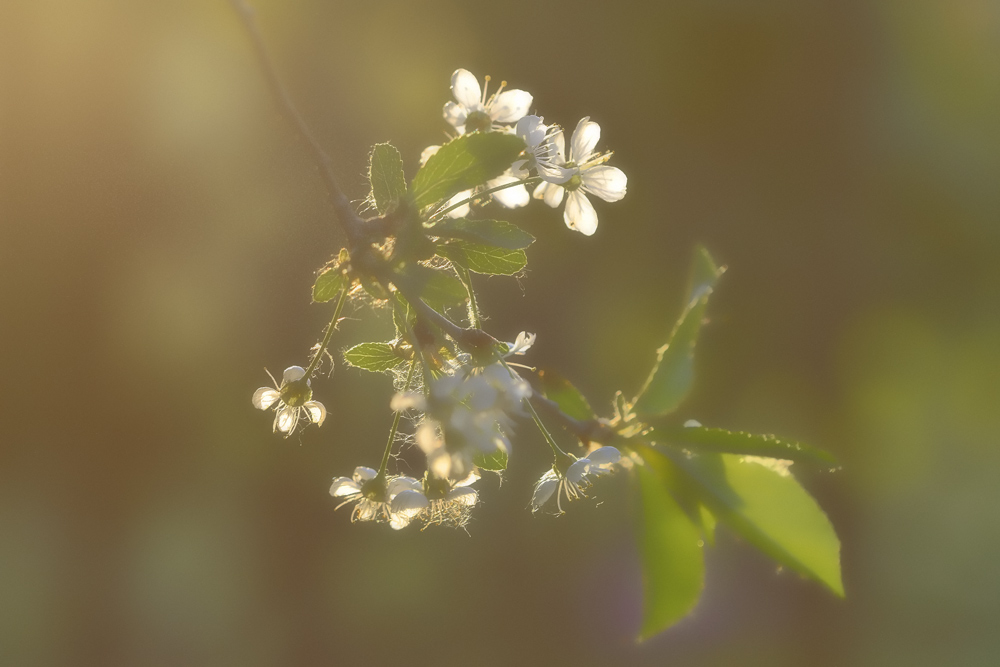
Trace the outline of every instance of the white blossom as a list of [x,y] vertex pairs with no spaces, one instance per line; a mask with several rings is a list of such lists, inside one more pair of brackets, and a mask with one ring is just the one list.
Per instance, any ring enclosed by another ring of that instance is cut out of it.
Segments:
[[611,153],[600,153],[594,150],[600,137],[600,126],[586,117],[580,120],[572,136],[568,160],[564,160],[565,150],[565,141],[561,132],[551,138],[557,147],[555,162],[572,171],[571,177],[562,184],[545,181],[538,185],[533,194],[534,198],[541,199],[551,207],[556,208],[562,203],[565,195],[564,221],[568,227],[589,236],[595,233],[598,225],[597,214],[586,194],[592,194],[608,202],[620,201],[625,195],[627,188],[627,177],[621,170],[604,164],[611,157]]
[[330,489],[331,496],[342,500],[336,509],[352,502],[356,503],[351,516],[351,521],[377,521],[390,523],[391,527],[397,530],[409,524],[409,519],[404,520],[392,512],[391,505],[393,499],[400,493],[406,490],[422,488],[420,481],[406,476],[390,476],[379,479],[376,471],[371,468],[360,466],[355,469],[352,478],[338,477],[334,479]]
[[562,136],[562,129],[557,125],[545,125],[541,117],[530,115],[522,118],[516,124],[514,133],[524,141],[526,146],[523,152],[524,158],[514,161],[511,171],[512,175],[520,179],[528,178],[530,170],[535,169],[540,177],[545,181],[559,184],[564,183],[572,177],[575,171],[562,165],[565,161],[554,139]]
[[504,356],[505,358],[516,355],[518,356],[523,355],[532,347],[535,342],[537,335],[533,333],[528,333],[522,330],[518,335],[513,343],[507,343],[508,349]]
[[517,89],[504,91],[507,82],[502,82],[499,88],[487,98],[490,77],[486,77],[486,88],[481,88],[477,79],[469,70],[459,69],[452,74],[451,88],[455,101],[446,103],[443,110],[444,117],[456,130],[459,135],[474,131],[489,131],[497,128],[501,124],[515,123],[527,114],[533,100],[532,94]]
[[309,379],[305,377],[305,370],[298,366],[292,366],[284,370],[280,386],[272,375],[275,388],[261,387],[254,394],[252,400],[254,407],[265,411],[273,406],[276,412],[272,429],[289,435],[293,433],[301,417],[305,416],[311,422],[321,426],[326,417],[326,410],[322,403],[311,400],[312,392]]
[[563,513],[561,501],[564,496],[568,502],[587,495],[585,491],[592,483],[589,478],[602,475],[611,471],[611,467],[621,459],[620,453],[615,447],[604,446],[590,453],[587,457],[576,460],[563,473],[554,468],[546,472],[535,485],[532,500],[532,511],[536,512],[554,495],[556,496],[558,512]]
[[472,510],[478,502],[478,492],[469,486],[479,479],[479,475],[474,472],[457,482],[433,478],[425,480],[424,488],[403,490],[391,502],[391,510],[397,521],[404,526],[417,519],[427,525],[444,525],[456,527],[464,527],[470,518]]

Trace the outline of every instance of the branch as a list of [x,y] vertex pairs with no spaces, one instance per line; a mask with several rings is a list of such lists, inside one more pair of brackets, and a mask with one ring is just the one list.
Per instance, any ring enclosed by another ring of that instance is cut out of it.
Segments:
[[256,23],[254,13],[244,0],[229,0],[239,16],[252,43],[268,85],[278,104],[280,112],[295,128],[301,138],[310,149],[326,184],[329,198],[339,222],[348,238],[352,251],[364,247],[371,238],[372,229],[358,215],[343,192],[337,180],[333,167],[333,161],[314,137],[311,130],[298,111],[280,80]]

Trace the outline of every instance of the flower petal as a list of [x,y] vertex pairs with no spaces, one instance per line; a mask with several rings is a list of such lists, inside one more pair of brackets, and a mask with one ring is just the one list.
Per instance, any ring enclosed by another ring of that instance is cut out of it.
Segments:
[[591,464],[590,459],[584,458],[576,461],[570,465],[566,472],[566,476],[567,480],[574,484],[579,484],[587,473]]
[[357,466],[353,474],[353,478],[359,485],[374,478],[377,474],[377,471],[369,467],[363,466]]
[[282,381],[282,385],[299,380],[305,375],[305,370],[299,366],[291,366],[284,370]]
[[618,462],[621,457],[619,450],[614,447],[609,446],[605,446],[599,448],[588,454],[587,458],[594,465],[602,467],[608,466]]
[[465,133],[462,129],[466,123],[468,113],[465,107],[460,104],[449,101],[443,106],[443,116],[446,121],[460,131],[460,133]]
[[302,406],[310,420],[318,426],[321,426],[325,420],[327,412],[324,405],[317,401],[307,401]]
[[584,117],[579,122],[573,134],[571,144],[569,160],[579,164],[585,161],[588,156],[593,152],[600,138],[601,131],[599,125],[595,122],[591,122],[588,117]]
[[450,502],[456,502],[459,504],[467,506],[474,506],[478,500],[478,494],[476,490],[466,487],[452,488],[447,494],[447,500]]
[[524,140],[528,149],[534,148],[543,142],[546,136],[546,127],[543,123],[543,118],[533,115],[528,115],[519,119],[515,127],[515,134]]
[[540,190],[542,193],[541,199],[549,206],[556,209],[562,202],[566,190],[562,186],[547,182],[543,182],[536,189],[534,194],[537,198]]
[[429,502],[425,495],[419,491],[411,489],[401,491],[391,502],[391,512],[411,519],[421,511],[429,506]]
[[[524,185],[510,187],[496,192],[492,195],[496,201],[506,208],[516,208],[526,206],[530,201],[530,196]],[[490,188],[517,182],[520,180],[512,175],[505,174],[491,180],[487,184]]]
[[[457,193],[445,204],[445,208],[469,199],[472,197],[473,192],[471,189]],[[470,203],[466,203],[446,214],[452,218],[460,218],[465,217],[471,212]]]
[[583,189],[608,202],[620,201],[625,195],[627,188],[627,177],[619,168],[602,165],[581,171],[581,176]]
[[440,150],[441,146],[439,145],[432,145],[424,149],[421,153],[419,160],[420,165],[422,166],[426,163],[429,158],[435,154]]
[[533,96],[525,91],[516,89],[506,91],[498,95],[488,110],[489,115],[496,123],[511,123],[519,120],[527,114],[533,101]]
[[404,490],[421,490],[423,486],[421,482],[413,478],[405,476],[399,476],[390,479],[387,484],[387,492],[390,500]]
[[548,501],[558,487],[558,479],[543,477],[536,485],[534,491],[532,499],[532,511],[536,511]]
[[442,447],[444,443],[442,439],[438,437],[436,428],[428,423],[423,423],[417,430],[415,434],[415,440],[417,445],[425,454],[429,454]]
[[[441,448],[427,455],[427,462],[428,470],[435,476],[441,479],[447,479],[451,474],[453,465],[452,455],[447,452],[442,446]],[[465,468],[460,459],[457,469]]]
[[533,333],[527,333],[523,331],[518,334],[514,342],[509,347],[507,355],[523,355],[532,347],[537,337],[537,335]]
[[482,90],[476,77],[470,71],[463,69],[458,69],[452,74],[451,85],[451,90],[456,101],[460,104],[466,107],[467,111],[479,109],[481,105]]
[[558,157],[558,162],[564,163],[566,154],[565,149],[565,136],[561,127],[551,134],[551,139],[550,139],[555,146]]
[[289,435],[294,429],[299,419],[299,409],[295,407],[285,406],[278,411],[275,418],[273,429]]
[[568,227],[589,236],[594,234],[598,225],[598,220],[596,212],[586,195],[578,189],[569,193],[564,211],[564,221]]
[[254,407],[258,409],[265,410],[267,409],[277,401],[280,396],[280,392],[274,388],[266,387],[260,387],[254,394],[252,400]]
[[360,486],[352,479],[345,477],[338,477],[333,480],[332,486],[330,488],[330,494],[334,497],[344,497],[360,493]]

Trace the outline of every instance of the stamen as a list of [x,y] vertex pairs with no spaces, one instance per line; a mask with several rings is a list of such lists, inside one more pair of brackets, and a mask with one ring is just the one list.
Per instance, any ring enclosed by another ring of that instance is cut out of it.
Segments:
[[485,107],[486,105],[488,86],[491,80],[491,76],[487,74],[484,78],[484,83],[482,95],[481,100],[481,104]]

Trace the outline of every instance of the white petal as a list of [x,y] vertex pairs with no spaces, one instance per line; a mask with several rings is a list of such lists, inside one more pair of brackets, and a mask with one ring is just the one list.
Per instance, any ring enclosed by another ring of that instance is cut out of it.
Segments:
[[469,486],[477,481],[481,478],[479,473],[475,470],[473,470],[463,479],[454,483],[453,486],[456,487],[462,487]]
[[537,337],[537,335],[533,333],[527,333],[523,331],[518,334],[518,335],[515,341],[510,345],[507,355],[523,355],[532,347]]
[[470,111],[481,107],[482,90],[478,81],[472,73],[464,69],[458,69],[452,74],[451,85],[451,90],[456,101]]
[[299,366],[292,366],[284,370],[282,382],[283,385],[287,383],[299,380],[305,375],[305,370]]
[[266,387],[261,387],[254,393],[252,401],[255,408],[263,410],[267,409],[277,401],[280,396],[280,392],[274,388]]
[[296,407],[286,406],[277,412],[274,424],[275,429],[283,433],[291,433],[294,429],[299,418],[299,411]]
[[589,121],[589,117],[583,117],[579,122],[573,134],[571,144],[569,160],[581,164],[593,151],[600,138],[601,131],[600,127],[597,123]]
[[392,529],[396,530],[400,530],[408,526],[411,520],[411,518],[400,515],[390,514],[390,525]]
[[422,492],[416,490],[409,489],[401,491],[391,502],[391,512],[407,518],[412,518],[423,509],[428,507],[429,503],[426,497]]
[[488,111],[493,121],[501,123],[512,123],[524,117],[530,109],[533,98],[531,94],[519,89],[505,91],[497,96]]
[[[456,128],[464,128],[468,114],[465,107],[454,102],[448,101],[443,108],[443,117],[447,122]],[[465,133],[461,129],[459,133]]]
[[549,206],[556,209],[562,202],[566,190],[562,186],[543,182],[543,185],[547,186],[543,198],[544,202]]
[[564,211],[564,221],[568,227],[589,236],[594,234],[598,225],[597,214],[589,200],[583,192],[579,189],[569,193]]
[[562,184],[570,180],[577,170],[573,168],[567,168],[548,160],[538,161],[536,165],[538,176],[549,183]]
[[427,456],[427,464],[428,468],[433,475],[442,479],[446,479],[451,475],[452,469],[452,456],[442,447]]
[[568,467],[566,474],[567,480],[574,484],[579,484],[579,483],[587,473],[591,464],[590,460],[586,458],[578,460]]
[[558,487],[558,480],[556,479],[543,477],[536,485],[534,491],[532,499],[532,510],[536,511],[549,500]]
[[399,476],[389,480],[387,484],[387,492],[390,499],[394,498],[397,494],[405,490],[421,490],[422,486],[421,482],[413,478],[405,476]]
[[322,403],[315,401],[307,401],[302,406],[310,420],[318,426],[321,426],[326,417],[326,410]]
[[429,158],[435,154],[440,150],[441,146],[437,145],[429,146],[422,151],[419,159],[420,161],[420,165],[422,166],[426,163]]
[[[472,195],[472,190],[468,190],[457,193],[446,203],[445,208],[466,200],[470,199]],[[459,218],[466,217],[470,212],[470,203],[467,203],[449,212],[447,215],[452,218]]]
[[619,461],[621,457],[619,450],[610,446],[604,446],[588,454],[587,458],[595,465],[603,467],[613,464]]
[[581,171],[582,188],[608,202],[620,201],[625,195],[627,188],[627,177],[621,170],[615,167],[600,165]]
[[425,454],[429,454],[437,450],[444,444],[442,439],[438,437],[436,428],[427,423],[423,423],[417,430],[415,434],[415,439],[416,443]]
[[566,154],[565,151],[565,136],[563,130],[560,128],[551,135],[551,142],[555,145],[559,162],[564,163]]
[[342,497],[357,494],[361,491],[360,486],[352,479],[345,477],[338,477],[333,480],[330,490],[330,494],[335,497]]
[[529,149],[537,146],[545,140],[546,131],[546,127],[542,122],[543,118],[533,115],[527,115],[518,120],[515,129],[515,133],[524,140]]
[[461,488],[454,488],[449,491],[447,495],[447,500],[468,506],[474,506],[478,499],[478,493],[473,489],[465,487]]
[[[509,187],[496,192],[492,195],[501,205],[507,208],[516,208],[526,206],[530,201],[530,197],[527,189],[522,185]],[[514,183],[520,180],[512,175],[503,175],[487,182],[487,186],[492,188],[510,183]]]
[[415,392],[405,392],[394,395],[390,403],[390,409],[394,411],[401,411],[413,408],[423,412],[426,408],[426,399],[423,394]]
[[374,478],[377,474],[377,471],[369,467],[363,466],[357,466],[353,474],[353,478],[359,485]]

